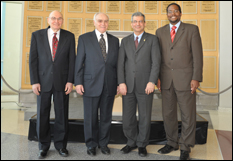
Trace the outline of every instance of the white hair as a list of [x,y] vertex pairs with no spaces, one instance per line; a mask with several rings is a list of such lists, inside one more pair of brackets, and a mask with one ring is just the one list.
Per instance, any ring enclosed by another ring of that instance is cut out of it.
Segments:
[[94,22],[96,20],[96,16],[100,14],[103,14],[107,16],[109,21],[109,16],[107,14],[100,12],[99,12],[95,14],[93,18]]

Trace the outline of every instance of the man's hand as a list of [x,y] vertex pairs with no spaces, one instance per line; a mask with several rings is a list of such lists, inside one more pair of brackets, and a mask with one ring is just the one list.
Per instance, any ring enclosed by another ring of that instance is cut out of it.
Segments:
[[148,82],[147,86],[145,90],[145,93],[148,95],[153,92],[154,92],[155,86],[155,84],[151,82]]
[[76,87],[75,88],[77,93],[81,95],[83,95],[84,91],[84,89],[83,85],[76,85]]
[[161,82],[159,78],[157,82],[157,87],[160,92],[161,92]]
[[121,83],[119,86],[119,93],[123,95],[126,95],[127,91],[127,87],[125,83]]
[[200,86],[199,81],[195,80],[192,80],[190,84],[191,86],[191,92],[192,94],[196,92],[196,89]]
[[65,87],[66,94],[65,92],[66,96],[67,95],[71,92],[73,88],[73,84],[68,82]]
[[41,91],[41,87],[39,83],[35,84],[32,85],[32,89],[35,94],[39,96],[41,94],[39,92]]
[[119,86],[118,85],[117,88],[117,96],[120,92]]

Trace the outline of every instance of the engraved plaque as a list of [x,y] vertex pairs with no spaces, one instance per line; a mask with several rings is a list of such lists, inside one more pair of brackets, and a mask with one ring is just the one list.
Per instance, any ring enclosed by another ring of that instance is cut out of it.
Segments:
[[93,19],[85,19],[85,32],[88,33],[86,32],[90,32],[94,30],[95,30],[95,28],[94,24]]
[[146,23],[145,31],[148,33],[152,34],[156,34],[155,33],[158,28],[158,20],[147,20]]
[[43,1],[28,1],[28,10],[37,11],[43,11]]
[[158,14],[158,1],[144,1],[144,13],[147,14]]
[[216,13],[216,1],[201,1],[200,6],[201,4],[201,13],[208,14],[212,13]]
[[133,31],[133,28],[131,26],[131,20],[123,20],[123,30],[126,31]]
[[138,2],[136,1],[124,1],[124,13],[127,14],[132,14],[138,11]]
[[27,32],[26,39],[26,47],[30,47],[32,33],[35,31],[42,29],[42,24],[43,18],[41,17],[32,16],[28,16],[27,19],[27,30],[26,34]]
[[81,1],[69,1],[68,4],[68,12],[83,12],[83,2]]
[[47,6],[46,11],[52,11],[57,10],[61,12],[61,6],[62,2],[60,1],[47,1]]
[[66,23],[68,23],[67,27],[68,31],[72,32],[75,36],[75,42],[77,46],[78,43],[78,39],[79,37],[82,33],[82,19],[80,18],[68,18],[68,22]]
[[109,21],[108,30],[115,31],[120,31],[120,19],[110,19]]
[[119,1],[106,1],[106,13],[117,13],[117,14],[121,13],[121,2]]
[[100,12],[100,1],[87,1],[86,4],[86,12],[89,13],[95,13]]
[[216,51],[216,20],[207,19],[205,20],[202,19],[201,22],[201,27],[200,25],[201,32],[200,30],[202,40],[203,50],[204,51]]
[[197,1],[182,1],[182,6],[183,10],[182,13],[185,14],[197,14]]
[[197,25],[197,20],[183,20],[182,22],[191,24],[196,25]]

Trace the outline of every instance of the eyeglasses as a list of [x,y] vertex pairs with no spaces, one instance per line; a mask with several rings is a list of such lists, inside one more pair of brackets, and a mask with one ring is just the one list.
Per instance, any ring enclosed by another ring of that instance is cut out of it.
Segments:
[[141,24],[145,22],[143,20],[139,21],[134,20],[133,22],[132,20],[132,23],[137,24],[139,22]]
[[175,13],[179,13],[179,10],[175,10],[173,11],[169,10],[168,13],[169,14]]
[[61,17],[57,18],[55,17],[51,17],[49,18],[53,21],[59,20],[57,21],[62,21],[64,19]]

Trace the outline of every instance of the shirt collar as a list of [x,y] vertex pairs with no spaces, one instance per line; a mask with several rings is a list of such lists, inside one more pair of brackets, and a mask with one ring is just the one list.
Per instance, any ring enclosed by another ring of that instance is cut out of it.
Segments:
[[[175,25],[176,27],[176,29],[177,31],[181,23],[181,21],[180,21]],[[174,25],[173,26],[170,22],[169,26],[170,24],[170,31]]]
[[[95,32],[97,36],[98,37],[102,37],[99,35],[103,34],[101,33],[96,29],[95,28]],[[107,36],[106,32],[103,33],[104,37],[108,37]]]
[[138,36],[134,33],[134,39],[135,41],[137,36],[139,40],[140,40],[142,36],[144,33],[144,32]]
[[[54,36],[54,32],[51,28],[47,29],[49,30],[49,34],[50,36]],[[57,35],[59,38],[60,32],[62,30],[60,30],[55,33],[57,33],[56,37]]]

